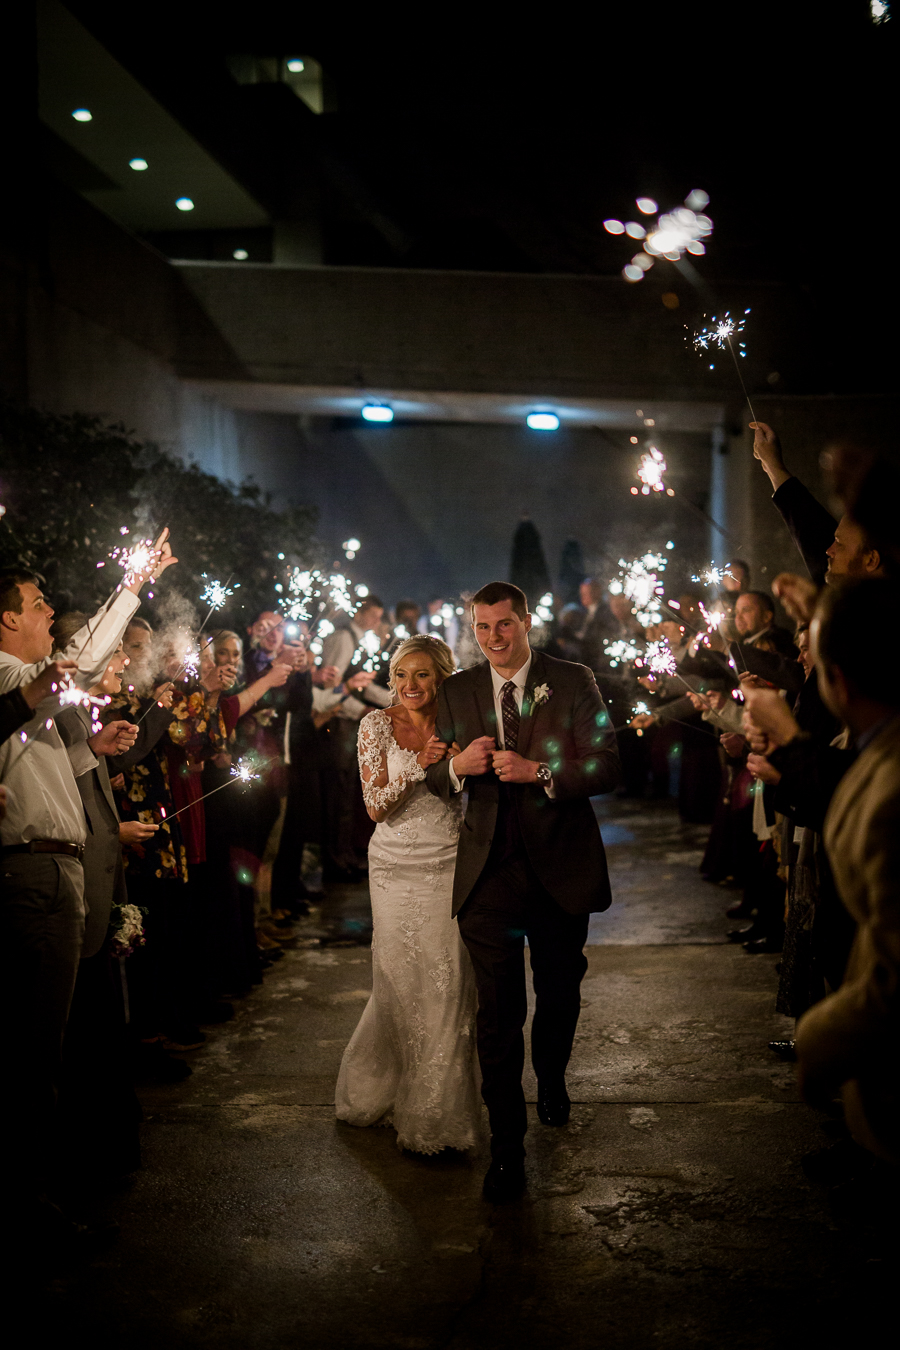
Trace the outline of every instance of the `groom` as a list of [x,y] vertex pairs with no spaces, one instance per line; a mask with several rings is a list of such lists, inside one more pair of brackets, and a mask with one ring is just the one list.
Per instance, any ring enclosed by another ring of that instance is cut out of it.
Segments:
[[571,1107],[564,1080],[580,1010],[580,983],[588,964],[583,953],[590,912],[607,909],[611,898],[604,848],[589,797],[613,789],[621,777],[614,731],[592,674],[586,667],[532,651],[528,636],[532,624],[524,592],[510,583],[492,582],[476,593],[471,602],[472,629],[488,663],[453,675],[440,686],[435,734],[463,750],[427,769],[428,788],[446,801],[465,788],[469,798],[454,871],[453,910],[474,966],[478,992],[477,1038],[484,1099],[490,1118],[492,1162],[483,1186],[486,1200],[514,1200],[525,1190],[524,1144],[527,1122],[522,1082],[526,999],[524,940],[527,935],[536,1001],[532,1030],[532,1058],[538,1081],[538,1116],[545,1125],[566,1125]]

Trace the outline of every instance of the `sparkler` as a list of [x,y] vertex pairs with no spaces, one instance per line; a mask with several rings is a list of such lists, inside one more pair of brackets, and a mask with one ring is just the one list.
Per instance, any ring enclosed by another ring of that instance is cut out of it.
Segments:
[[662,639],[648,645],[646,655],[641,663],[647,665],[652,673],[656,675],[677,675],[677,661],[666,640]]
[[231,767],[229,780],[194,801],[189,803],[171,815],[166,814],[164,808],[160,808],[163,820],[173,820],[179,815],[197,805],[210,796],[236,783],[247,786],[252,782],[258,780],[261,776],[247,756]]
[[[647,227],[635,221],[622,222],[614,219],[604,220],[604,228],[613,235],[627,235],[630,240],[641,241],[642,248],[623,269],[623,276],[630,282],[639,282],[660,257],[679,263],[685,253],[701,257],[706,250],[703,240],[712,235],[713,221],[702,212],[709,202],[708,193],[696,188],[686,198],[683,205],[659,215],[653,224]],[[654,199],[643,197],[636,200],[637,209],[644,215],[655,215],[659,208]]]
[[[667,490],[663,475],[666,471],[668,466],[665,458],[661,451],[655,446],[650,446],[647,452],[641,456],[638,472],[638,476],[644,485],[640,491],[646,496],[651,492],[661,492]],[[673,495],[669,489],[669,495]]]
[[351,659],[350,665],[372,673],[377,672],[378,668],[381,663],[378,659],[381,647],[381,640],[374,631],[370,630],[363,633],[360,640],[360,644],[355,650]]
[[692,576],[692,580],[700,583],[709,588],[716,588],[720,586],[726,576],[733,576],[727,569],[717,567],[712,561],[709,566],[700,569],[699,573]]
[[[738,354],[742,359],[746,357],[746,344],[738,340],[736,353],[734,340],[739,339],[745,328],[746,317],[751,312],[748,307],[739,319],[733,319],[728,311],[721,319],[713,315],[708,326],[700,330],[692,337],[692,344],[696,351],[708,352],[711,347],[716,347],[720,350],[727,348],[731,355],[745,399],[754,421],[757,420],[739,365]],[[715,362],[710,361],[709,370],[714,370]]]
[[608,587],[611,594],[623,594],[632,601],[632,611],[642,625],[646,627],[659,622],[661,613],[659,597],[664,592],[658,576],[665,568],[668,561],[664,554],[648,553],[630,562],[620,558],[619,565],[623,571],[620,579],[613,580]]
[[614,670],[620,663],[629,662],[642,655],[642,648],[630,639],[620,639],[613,641],[604,638],[603,645],[611,666]]
[[[95,696],[81,689],[73,683],[71,676],[67,675],[59,683],[50,687],[58,700],[60,711],[67,707],[80,706],[91,711],[91,733],[95,734],[103,729],[95,709],[107,706],[111,701],[110,696]],[[18,734],[23,750],[35,740],[42,730],[50,730],[54,724],[54,718],[48,717],[29,735],[23,731]]]

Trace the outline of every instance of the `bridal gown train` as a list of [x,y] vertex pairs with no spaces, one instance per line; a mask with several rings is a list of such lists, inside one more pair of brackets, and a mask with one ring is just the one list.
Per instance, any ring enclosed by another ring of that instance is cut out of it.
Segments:
[[[411,794],[376,827],[369,848],[370,886],[373,914],[373,992],[344,1055],[336,1088],[336,1116],[354,1125],[391,1124],[397,1130],[397,1146],[429,1155],[447,1147],[463,1150],[475,1146],[480,1116],[475,1038],[476,990],[470,961],[451,913],[452,884],[462,807],[458,799],[449,806],[429,792],[415,753],[397,745],[388,713],[380,709],[367,715],[360,724],[359,754],[361,768],[368,770],[373,782],[362,781],[367,804],[383,810],[413,784]],[[386,763],[390,779],[383,789],[372,785]]]

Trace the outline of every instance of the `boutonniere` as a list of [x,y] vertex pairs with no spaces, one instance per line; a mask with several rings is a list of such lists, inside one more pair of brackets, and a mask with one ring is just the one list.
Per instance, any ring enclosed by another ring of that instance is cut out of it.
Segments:
[[552,689],[546,684],[540,684],[533,689],[532,700],[534,706],[539,706],[548,701],[552,695]]

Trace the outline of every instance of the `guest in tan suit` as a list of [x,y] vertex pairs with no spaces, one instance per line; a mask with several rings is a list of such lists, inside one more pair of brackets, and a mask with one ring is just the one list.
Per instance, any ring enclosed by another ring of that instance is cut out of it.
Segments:
[[838,784],[825,821],[825,842],[840,897],[859,926],[842,987],[808,1011],[799,1024],[796,1038],[802,1088],[808,1101],[824,1104],[840,1091],[844,1101],[848,1125],[856,1141],[885,1160],[900,1164],[900,703],[900,687],[894,667],[879,651],[886,617],[898,613],[900,586],[885,579],[850,581],[821,594],[812,627],[812,641],[823,701],[849,728],[858,757]]

